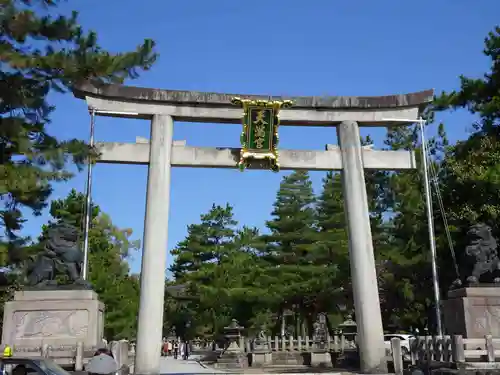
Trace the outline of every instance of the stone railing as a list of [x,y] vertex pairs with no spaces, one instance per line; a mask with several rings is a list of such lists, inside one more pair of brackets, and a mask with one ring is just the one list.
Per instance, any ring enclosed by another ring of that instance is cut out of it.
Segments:
[[[500,358],[500,338],[493,338],[488,335],[481,339],[465,339],[460,336],[425,336],[405,341],[393,337],[390,343],[385,343],[386,358],[394,367],[396,374],[402,374],[404,367],[410,365],[424,367],[434,366],[453,367],[458,367],[462,366],[487,368],[489,363],[493,367],[500,367],[499,362],[495,364],[496,358]],[[237,343],[242,353],[246,353],[249,366],[284,365],[298,365],[334,367],[339,358],[343,359],[348,358],[355,359],[357,355],[356,341],[340,336],[327,337],[324,341],[315,340],[305,337],[271,337],[257,339],[239,338]],[[209,348],[206,344],[202,347]]]
[[[345,350],[356,350],[356,341],[353,335],[346,336],[342,335],[337,335],[333,336],[327,336],[323,341],[316,338],[304,337],[296,337],[290,336],[286,337],[274,336],[269,336],[265,339],[261,338],[254,338],[240,337],[238,341],[238,345],[244,352],[249,353],[255,350],[260,351],[266,348],[273,352],[296,351],[300,352],[305,351],[316,351],[314,350],[341,352]],[[200,340],[196,339],[191,341],[192,347],[194,351],[220,351],[225,349],[219,346],[212,341]]]
[[255,351],[261,351],[267,348],[273,352],[295,351],[300,352],[326,351],[341,352],[347,350],[356,350],[357,348],[354,336],[335,335],[333,336],[328,336],[323,340],[315,338],[305,337],[297,336],[299,337],[287,336],[289,337],[270,336],[265,339],[259,338],[251,339],[243,337],[240,337],[238,346],[248,353]]
[[[331,367],[338,359],[353,358],[357,357],[357,347],[354,335],[343,335],[327,336],[322,340],[317,338],[288,336],[283,338],[279,336],[262,338],[248,338],[240,336],[236,339],[237,345],[237,350],[246,355],[248,366],[287,365],[324,366]],[[204,360],[208,362],[218,362],[218,358],[224,355],[225,348],[221,348],[214,345],[193,341],[193,351],[204,350],[208,352]],[[214,347],[215,351],[211,351]]]
[[393,361],[396,374],[403,374],[403,362],[408,361],[415,366],[425,366],[427,367],[452,364],[457,368],[463,367],[474,368],[498,368],[498,363],[495,358],[500,358],[500,338],[494,338],[490,335],[487,335],[483,338],[468,338],[464,339],[460,334],[453,336],[421,336],[409,340],[409,353],[406,355],[402,341],[398,338],[391,339],[391,345],[390,354]]

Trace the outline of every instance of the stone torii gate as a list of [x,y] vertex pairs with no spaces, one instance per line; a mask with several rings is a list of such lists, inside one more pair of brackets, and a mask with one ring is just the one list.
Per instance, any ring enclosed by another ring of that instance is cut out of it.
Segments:
[[[223,148],[191,147],[182,142],[173,142],[173,121],[221,123],[241,123],[242,109],[230,104],[234,97],[267,100],[269,96],[206,93],[202,92],[163,90],[116,85],[93,86],[87,83],[74,90],[75,96],[85,100],[95,115],[145,119],[151,121],[151,140],[139,140],[135,143],[97,143],[101,154],[100,163],[140,164],[149,165],[141,276],[141,290],[135,365],[135,373],[147,375],[159,373],[163,318],[163,306],[168,229],[171,167],[236,168],[240,153],[239,149]],[[313,150],[280,150],[279,161],[283,170],[341,170],[348,228],[350,262],[362,373],[387,373],[380,306],[364,173],[364,169],[389,170],[402,170],[416,168],[414,154],[408,151],[382,151],[361,146],[359,126],[391,126],[391,119],[408,119],[409,123],[419,118],[420,110],[433,99],[433,89],[409,94],[374,97],[303,97],[285,98],[293,101],[293,107],[280,112],[281,126],[337,126],[339,146],[327,146],[325,151]]]

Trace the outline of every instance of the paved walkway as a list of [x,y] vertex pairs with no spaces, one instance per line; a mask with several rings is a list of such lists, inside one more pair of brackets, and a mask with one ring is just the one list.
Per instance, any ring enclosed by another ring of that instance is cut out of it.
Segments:
[[213,369],[209,369],[202,366],[195,360],[191,360],[173,359],[173,357],[162,357],[160,364],[160,373],[163,374],[173,375],[174,374],[213,374],[223,374],[226,372],[218,371]]
[[323,371],[308,368],[306,369],[303,368],[295,371],[289,368],[285,368],[281,369],[275,368],[271,370],[264,371],[256,368],[249,368],[244,371],[237,371],[239,372],[217,370],[210,368],[206,368],[199,364],[196,360],[192,359],[187,361],[179,359],[176,360],[171,357],[162,357],[160,364],[160,374],[165,375],[190,375],[201,374],[205,375],[210,374],[223,374],[227,375],[232,374],[237,374],[241,375],[245,374],[258,375],[264,374],[277,375],[346,375],[349,373],[334,372],[330,372],[331,370],[327,369],[323,369]]

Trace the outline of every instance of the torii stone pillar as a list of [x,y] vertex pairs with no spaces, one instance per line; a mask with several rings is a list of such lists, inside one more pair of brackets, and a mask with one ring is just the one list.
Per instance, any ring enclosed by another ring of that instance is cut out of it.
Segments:
[[136,352],[134,369],[137,374],[153,374],[159,372],[158,356],[161,349],[163,324],[157,324],[163,321],[165,284],[166,250],[167,252],[170,197],[171,156],[173,131],[173,120],[171,116],[165,115],[154,115],[151,124],[151,139],[149,153],[146,208],[140,282],[141,286],[140,306],[138,318],[137,347],[141,350]]
[[[172,141],[173,120],[201,122],[240,123],[243,114],[242,110],[231,105],[231,99],[235,96],[252,99],[268,99],[269,96],[206,93],[150,89],[117,85],[92,86],[87,84],[75,89],[75,95],[86,100],[89,106],[99,115],[152,119],[151,141],[138,140],[134,143],[101,143],[97,145],[101,153],[100,163],[149,164],[147,203],[141,276],[141,292],[135,370],[135,374],[148,375],[158,374],[160,369],[160,350],[163,322],[163,302],[168,226],[170,167],[236,168],[240,153],[240,149],[222,148],[192,147]],[[358,126],[391,126],[391,120],[408,119],[409,124],[419,118],[419,108],[432,100],[434,91],[428,90],[416,93],[378,97],[304,97],[275,99],[292,99],[294,107],[280,111],[281,126],[294,125],[337,126],[340,148],[328,147],[326,151],[312,150],[280,150],[280,162],[282,170],[342,170],[348,228],[350,259],[362,373],[385,373],[387,369],[373,248],[364,175],[364,169],[389,170],[415,169],[413,152],[374,150],[361,146]]]
[[373,247],[366,187],[364,174],[363,155],[358,124],[354,121],[344,121],[338,127],[338,138],[342,156],[343,167],[342,171],[343,191],[346,217],[348,225],[349,253],[358,338],[357,342],[360,351],[361,369],[368,373],[387,373],[387,364],[385,358],[385,348],[383,344],[383,330]]

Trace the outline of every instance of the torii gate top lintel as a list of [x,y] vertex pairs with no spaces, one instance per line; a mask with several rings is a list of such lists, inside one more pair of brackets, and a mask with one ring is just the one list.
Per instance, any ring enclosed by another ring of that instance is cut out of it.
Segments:
[[[412,93],[381,96],[307,96],[295,97],[217,93],[190,91],[167,90],[112,84],[99,84],[85,83],[78,86],[73,90],[76,97],[86,100],[89,106],[102,115],[125,117],[148,117],[154,114],[169,114],[178,121],[237,123],[241,122],[241,112],[230,103],[234,97],[253,99],[293,100],[293,108],[282,110],[281,125],[308,125],[333,126],[345,120],[355,120],[361,125],[372,125],[385,126],[390,125],[386,119],[417,119],[421,109],[432,101],[434,92],[432,89]],[[136,116],[125,114],[125,112],[135,113]]]
[[[147,88],[114,84],[99,85],[86,83],[75,88],[74,93],[76,97],[83,99],[87,96],[96,96],[108,99],[118,99],[153,102],[168,104],[220,106],[232,108],[231,102],[232,98],[237,97],[249,99],[260,99],[265,100],[269,99],[269,95],[234,94],[205,92]],[[293,100],[293,108],[310,109],[385,109],[399,107],[412,107],[424,105],[433,100],[434,90],[429,89],[424,91],[402,94],[379,96],[302,96],[298,97],[278,96],[270,96],[274,100]]]

